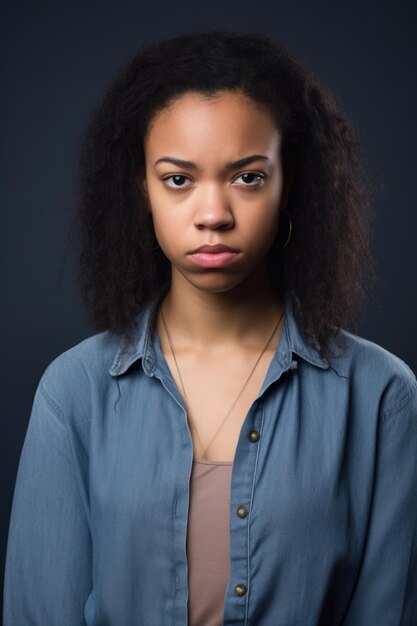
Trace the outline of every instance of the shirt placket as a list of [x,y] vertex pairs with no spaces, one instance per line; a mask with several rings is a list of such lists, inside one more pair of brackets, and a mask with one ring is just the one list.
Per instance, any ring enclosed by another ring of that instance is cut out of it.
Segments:
[[233,465],[231,481],[230,512],[230,576],[225,595],[224,608],[224,626],[247,625],[251,586],[251,572],[250,545],[251,533],[256,532],[251,526],[251,510],[256,487],[256,477],[266,409],[264,394],[271,385],[278,383],[284,372],[297,367],[297,361],[286,358],[281,362],[275,358],[271,364],[264,382],[262,389],[250,408],[242,426],[238,441]]

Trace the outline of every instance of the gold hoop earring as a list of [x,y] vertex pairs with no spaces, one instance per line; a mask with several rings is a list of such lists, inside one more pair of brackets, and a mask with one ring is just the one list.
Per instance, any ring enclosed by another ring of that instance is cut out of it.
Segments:
[[290,240],[292,232],[292,223],[289,211],[287,209],[283,209],[287,214],[288,215],[289,225],[289,233],[287,239],[287,240],[285,243],[285,245],[278,249],[281,250],[285,249],[288,244],[288,243]]

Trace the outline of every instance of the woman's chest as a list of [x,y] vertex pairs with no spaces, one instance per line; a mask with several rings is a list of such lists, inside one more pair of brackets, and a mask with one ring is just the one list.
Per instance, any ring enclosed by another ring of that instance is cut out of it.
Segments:
[[244,358],[219,361],[207,360],[203,367],[197,368],[190,367],[181,375],[170,360],[171,374],[180,393],[187,411],[186,417],[192,440],[194,458],[198,460],[202,458],[206,460],[233,462],[239,437],[246,417],[258,395],[266,376],[273,353],[268,351],[257,363],[254,354]]
[[[275,381],[255,400],[258,390],[255,384],[245,403],[235,405],[238,418],[230,420],[229,437],[223,440],[221,428],[216,438],[224,442],[225,446],[211,449],[219,454],[216,460],[233,459],[230,505],[232,513],[242,504],[251,511],[250,523],[259,537],[289,528],[301,537],[306,533],[315,532],[318,538],[332,532],[347,539],[347,528],[361,528],[364,524],[371,492],[376,449],[375,414],[369,407],[361,407],[349,391],[349,387],[344,380],[335,394],[317,379],[316,384],[306,384],[300,376],[288,372]],[[191,437],[184,406],[169,386],[162,385],[160,380],[141,378],[133,394],[126,381],[122,382],[115,413],[105,424],[98,419],[93,427],[99,431],[91,436],[92,444],[89,461],[91,505],[102,519],[119,520],[121,524],[141,522],[152,532],[166,532],[174,510],[178,513],[178,502],[187,503],[191,467],[195,443]],[[201,404],[201,411],[210,418],[207,406]],[[222,403],[212,402],[219,414]],[[214,433],[214,427],[207,435],[208,440]]]

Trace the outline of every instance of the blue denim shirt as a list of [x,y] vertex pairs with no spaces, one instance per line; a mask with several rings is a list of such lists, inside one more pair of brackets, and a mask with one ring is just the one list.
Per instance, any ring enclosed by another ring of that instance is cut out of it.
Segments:
[[[296,323],[289,298],[285,297],[284,329],[260,391],[243,422],[232,467],[230,509],[230,577],[224,599],[224,626],[415,626],[417,622],[417,379],[407,364],[381,346],[342,329],[349,345],[328,365],[303,340]],[[184,403],[161,351],[152,316],[160,294],[139,312],[135,346],[121,359],[120,338],[107,331],[93,335],[61,354],[47,366],[37,388],[19,464],[9,531],[4,596],[5,626],[136,626],[185,626],[187,622],[187,573],[186,540],[190,476],[193,452]],[[236,512],[243,504],[250,513],[242,519]]]

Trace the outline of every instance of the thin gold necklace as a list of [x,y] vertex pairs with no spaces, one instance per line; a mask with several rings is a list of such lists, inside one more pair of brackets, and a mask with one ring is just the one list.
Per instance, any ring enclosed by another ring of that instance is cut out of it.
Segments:
[[188,414],[197,435],[203,453],[201,459],[205,459],[206,452],[221,428],[224,424],[247,385],[256,367],[271,341],[281,321],[284,314],[284,308],[279,319],[265,346],[258,357],[248,377],[234,402],[212,438],[206,448],[203,447],[195,422],[191,415],[188,397],[186,393],[182,378],[177,361],[173,347],[162,310],[162,306],[161,304],[160,309],[162,319],[172,355],[174,360],[181,384],[185,398]]

